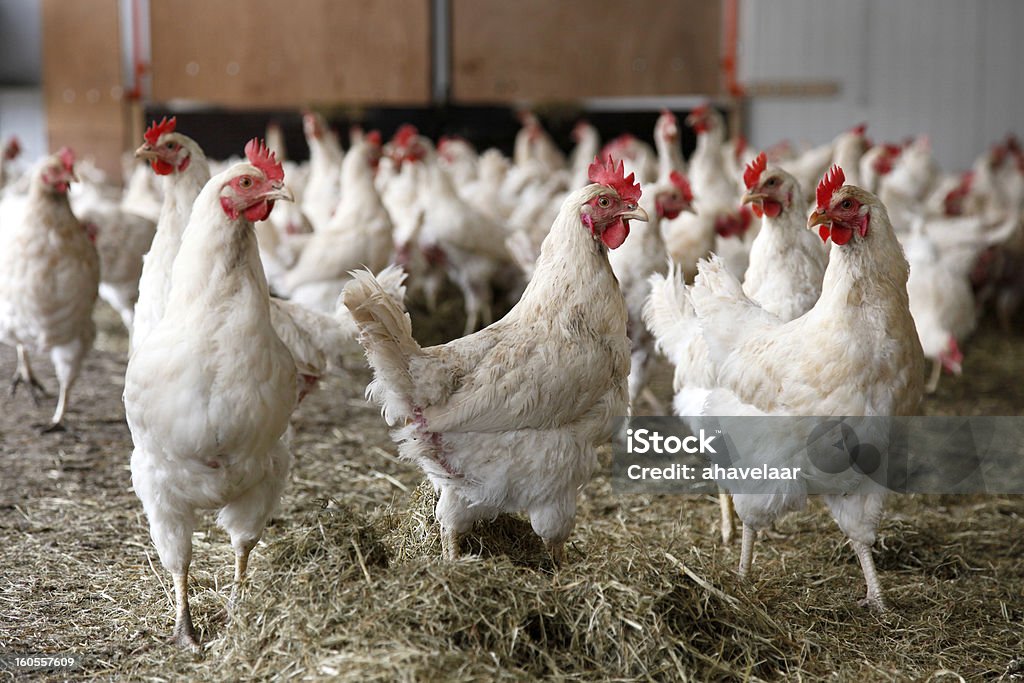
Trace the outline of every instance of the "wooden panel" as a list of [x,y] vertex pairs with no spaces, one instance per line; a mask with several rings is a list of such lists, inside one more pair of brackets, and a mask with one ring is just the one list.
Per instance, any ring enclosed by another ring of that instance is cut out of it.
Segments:
[[452,0],[452,96],[457,102],[471,103],[523,100],[566,101],[594,97],[718,94],[720,90],[721,3],[708,0],[510,0]]
[[152,98],[160,103],[179,98],[235,107],[291,107],[339,104],[427,104],[430,97],[430,0],[296,0],[150,0]]
[[122,69],[119,31],[118,0],[45,0],[42,4],[42,61],[43,89],[50,149],[55,150],[64,145],[71,146],[80,157],[93,156],[100,167],[110,174],[115,182],[121,179],[120,155],[126,143],[126,119],[122,96]]

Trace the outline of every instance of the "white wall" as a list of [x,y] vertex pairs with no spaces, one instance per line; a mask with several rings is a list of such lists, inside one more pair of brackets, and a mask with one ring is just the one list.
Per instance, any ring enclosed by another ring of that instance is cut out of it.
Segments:
[[918,133],[930,134],[937,159],[949,171],[969,166],[976,155],[1009,132],[1024,133],[1024,0],[741,0],[739,70],[741,82],[837,81],[841,89],[837,97],[759,98],[750,102],[747,133],[753,145],[764,147],[786,138],[796,142],[819,143],[860,122],[868,122],[870,138],[894,142]]

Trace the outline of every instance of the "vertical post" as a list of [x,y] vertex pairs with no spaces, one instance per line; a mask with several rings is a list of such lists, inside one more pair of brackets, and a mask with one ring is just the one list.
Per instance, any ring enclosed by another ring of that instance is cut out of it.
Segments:
[[435,105],[443,105],[448,103],[450,91],[451,57],[451,7],[450,0],[430,0],[432,5],[431,9],[432,23],[431,39],[432,43],[432,68],[431,72],[432,98]]

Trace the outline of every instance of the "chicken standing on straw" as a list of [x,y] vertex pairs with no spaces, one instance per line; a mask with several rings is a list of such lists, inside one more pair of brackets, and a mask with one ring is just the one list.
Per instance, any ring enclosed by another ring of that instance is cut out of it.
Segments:
[[176,603],[175,639],[180,646],[199,647],[189,608],[187,586],[196,510],[218,509],[218,524],[228,532],[235,554],[235,589],[245,577],[249,557],[279,500],[290,466],[290,453],[282,438],[297,400],[296,363],[272,327],[268,288],[252,223],[267,218],[276,200],[292,200],[291,193],[283,184],[283,170],[264,146],[253,140],[245,148],[247,160],[210,179],[197,197],[174,264],[169,296],[162,318],[136,348],[126,371],[124,399],[126,414],[135,447],[131,460],[132,483],[149,519],[151,535],[163,566],[173,575]]
[[641,188],[610,162],[591,164],[588,185],[568,195],[542,247],[535,272],[520,301],[504,318],[478,332],[440,346],[422,348],[411,335],[411,322],[400,301],[387,293],[369,272],[359,272],[344,292],[344,303],[351,311],[375,376],[366,393],[381,406],[403,457],[418,463],[440,494],[434,513],[441,526],[443,555],[451,560],[459,554],[459,535],[468,531],[476,520],[491,518],[503,511],[525,511],[557,564],[563,560],[565,543],[575,523],[577,489],[587,482],[596,466],[596,447],[610,438],[613,418],[626,414],[630,346],[626,335],[627,313],[624,299],[608,260],[608,252],[626,241],[630,219],[647,220],[646,212],[638,206]]

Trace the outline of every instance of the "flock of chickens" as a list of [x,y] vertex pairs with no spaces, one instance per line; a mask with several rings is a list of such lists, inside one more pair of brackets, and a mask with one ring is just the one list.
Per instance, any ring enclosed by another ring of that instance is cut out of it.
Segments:
[[[7,145],[0,168],[0,339],[18,351],[12,394],[23,384],[37,403],[45,391],[33,374],[29,353],[49,352],[59,384],[58,404],[47,430],[62,428],[72,386],[95,337],[92,309],[99,295],[119,312],[131,336],[123,399],[134,444],[130,470],[161,561],[175,581],[177,643],[199,648],[187,598],[192,536],[198,510],[216,509],[234,548],[236,588],[289,476],[289,416],[357,338],[374,375],[366,396],[379,405],[402,455],[419,466],[440,494],[436,507],[445,558],[458,556],[460,534],[503,511],[524,512],[558,564],[576,519],[576,495],[597,467],[596,449],[611,437],[613,420],[644,399],[663,411],[645,384],[656,347],[675,365],[673,413],[687,419],[707,415],[913,415],[944,369],[957,373],[980,307],[991,300],[1008,325],[1022,292],[1017,265],[1024,257],[1024,154],[1013,137],[990,149],[963,175],[943,175],[923,137],[899,145],[871,144],[862,125],[798,154],[784,144],[759,153],[729,139],[720,113],[705,105],[688,114],[699,143],[688,161],[682,153],[678,118],[665,110],[654,128],[654,147],[629,134],[606,143],[584,122],[574,129],[575,149],[567,159],[533,115],[524,113],[511,160],[493,148],[480,154],[460,137],[431,141],[406,124],[385,145],[379,133],[353,130],[347,151],[318,114],[304,115],[310,162],[287,162],[279,129],[245,145],[244,158],[214,164],[171,118],[149,126],[123,193],[66,148],[17,175],[17,143]],[[886,607],[870,551],[884,502],[881,494],[822,497],[862,563],[870,606]],[[805,489],[783,494],[722,494],[722,538],[733,535],[733,506],[742,523],[741,574],[750,570],[757,531],[806,501]],[[465,337],[426,349],[414,339],[404,297],[419,292],[433,308],[447,280],[461,291],[466,315]],[[763,459],[772,464],[782,456],[766,436]],[[512,305],[507,315],[491,323],[498,302]]]

